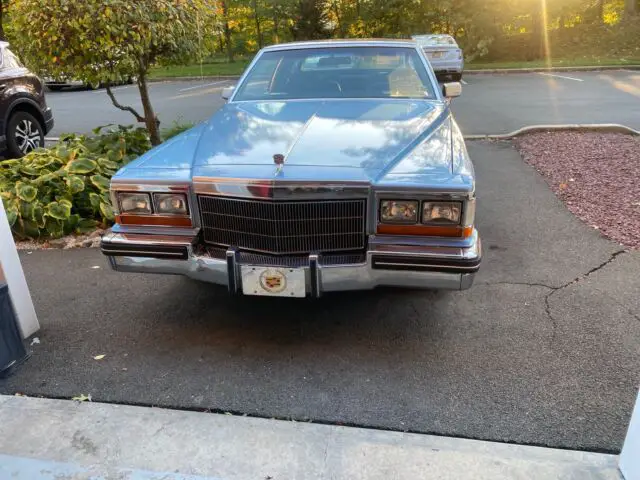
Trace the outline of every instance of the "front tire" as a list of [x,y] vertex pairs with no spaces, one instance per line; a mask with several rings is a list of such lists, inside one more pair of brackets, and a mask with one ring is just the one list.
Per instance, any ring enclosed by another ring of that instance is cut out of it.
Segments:
[[36,149],[44,146],[44,127],[34,116],[29,113],[22,111],[17,111],[11,116],[7,125],[6,139],[8,155],[12,158],[19,158]]
[[451,75],[452,80],[455,82],[459,82],[462,80],[463,74],[461,73],[455,73]]

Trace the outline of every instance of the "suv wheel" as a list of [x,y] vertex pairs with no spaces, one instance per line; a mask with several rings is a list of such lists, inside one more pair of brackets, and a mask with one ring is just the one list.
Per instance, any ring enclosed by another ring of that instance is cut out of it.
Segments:
[[44,146],[44,128],[34,116],[26,112],[18,111],[11,116],[7,126],[7,149],[10,156],[14,158],[21,157],[33,150]]

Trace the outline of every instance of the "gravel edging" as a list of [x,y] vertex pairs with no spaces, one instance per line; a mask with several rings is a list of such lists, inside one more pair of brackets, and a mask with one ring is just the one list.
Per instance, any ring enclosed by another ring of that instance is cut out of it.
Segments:
[[599,230],[607,237],[627,247],[640,249],[640,175],[640,138],[622,133],[559,131],[531,133],[512,140],[525,162],[535,168],[545,179],[558,198],[562,200],[570,211],[587,224]]
[[97,229],[90,233],[83,235],[68,235],[57,239],[45,240],[15,240],[17,250],[34,250],[57,249],[92,248],[99,248],[102,236],[108,231],[103,229]]

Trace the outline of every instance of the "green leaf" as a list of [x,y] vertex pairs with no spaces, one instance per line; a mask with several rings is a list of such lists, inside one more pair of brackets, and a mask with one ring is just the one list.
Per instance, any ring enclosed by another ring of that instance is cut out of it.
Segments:
[[71,175],[65,180],[72,194],[75,194],[83,191],[85,187],[84,181],[82,177],[75,175]]
[[104,191],[109,191],[110,181],[109,179],[101,175],[94,175],[90,177],[91,182],[101,191],[106,192]]
[[66,198],[59,198],[58,201],[61,205],[66,206],[70,209],[71,209],[73,205],[71,201]]
[[39,176],[39,172],[34,168],[26,164],[23,164],[19,169],[20,172],[26,175],[33,176]]
[[64,230],[63,221],[58,219],[48,217],[46,220],[45,229],[47,234],[52,238],[58,238],[64,235]]
[[111,205],[106,203],[100,203],[100,211],[105,219],[110,220],[114,220],[115,216]]
[[33,217],[35,204],[31,202],[28,202],[20,201],[19,211],[22,218],[24,219],[33,220]]
[[22,200],[26,202],[32,202],[36,197],[38,193],[38,189],[31,185],[20,181],[18,181],[15,186],[16,190],[16,195]]
[[92,231],[97,227],[98,223],[97,221],[90,219],[81,219],[78,223],[76,227],[76,232],[80,234],[88,233]]
[[99,195],[95,193],[90,193],[89,198],[91,205],[94,209],[99,209],[100,203],[101,203],[101,199]]
[[44,228],[45,226],[46,220],[44,208],[40,205],[36,205],[34,208],[33,213],[33,219],[39,228]]
[[37,224],[30,220],[22,219],[21,222],[22,226],[22,230],[25,236],[32,238],[39,238],[40,234],[40,231]]
[[71,214],[71,208],[68,204],[59,202],[52,202],[46,206],[46,214],[50,217],[60,220],[66,220]]
[[[97,161],[99,165],[103,168],[112,170],[116,170],[119,168],[119,164],[115,161],[110,160],[106,158],[99,158]],[[111,158],[111,154],[115,152],[112,150],[108,152],[108,153]],[[118,153],[116,150],[116,157]]]
[[69,173],[74,174],[85,174],[93,172],[98,166],[96,162],[85,158],[86,159],[82,159],[74,160],[68,163],[66,168]]
[[12,227],[14,226],[18,218],[18,212],[15,210],[7,210],[7,212],[6,212],[9,225]]

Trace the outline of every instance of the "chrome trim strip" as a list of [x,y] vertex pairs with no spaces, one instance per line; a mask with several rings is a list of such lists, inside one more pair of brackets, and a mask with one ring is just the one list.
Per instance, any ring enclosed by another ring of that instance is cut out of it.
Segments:
[[227,271],[228,281],[228,289],[231,294],[236,294],[239,290],[238,274],[237,261],[237,252],[233,248],[227,249],[226,256]]
[[311,295],[316,298],[319,298],[321,295],[321,283],[319,263],[319,254],[315,253],[309,254],[309,268],[311,288]]
[[365,198],[369,195],[370,185],[366,182],[307,182],[274,180],[257,180],[233,178],[193,177],[193,190],[196,194],[243,198],[252,198],[270,200],[301,200],[324,199]]
[[380,266],[403,267],[409,267],[428,270],[431,269],[437,270],[441,269],[460,270],[477,271],[479,267],[477,266],[459,266],[437,265],[433,265],[417,263],[413,263],[391,262],[386,261],[374,260],[374,266]]
[[183,257],[184,253],[180,252],[158,251],[136,250],[127,250],[109,249],[104,246],[101,250],[103,254],[108,255],[118,256],[122,256],[122,254],[138,255],[147,254],[151,257],[158,256],[164,256]]

